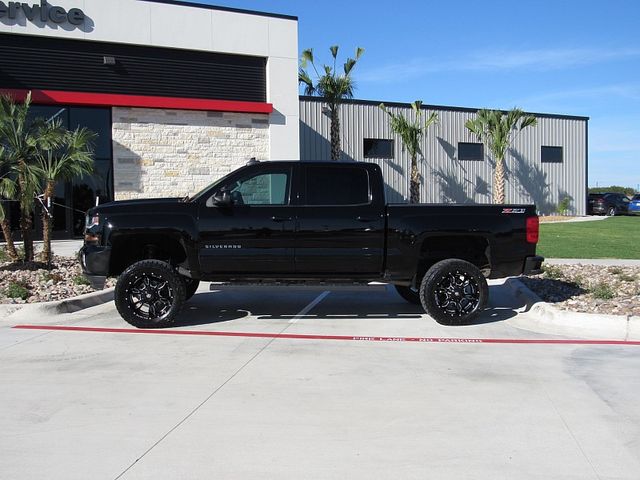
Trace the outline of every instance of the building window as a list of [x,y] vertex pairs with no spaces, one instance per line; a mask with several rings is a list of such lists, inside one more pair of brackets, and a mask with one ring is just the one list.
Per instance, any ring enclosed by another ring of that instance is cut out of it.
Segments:
[[458,142],[458,159],[461,160],[484,161],[484,145],[481,143],[476,143]]
[[364,158],[386,158],[390,159],[394,158],[394,141],[385,139],[375,139],[365,138],[363,150],[364,150]]
[[541,159],[542,163],[563,163],[563,147],[551,146],[541,146]]

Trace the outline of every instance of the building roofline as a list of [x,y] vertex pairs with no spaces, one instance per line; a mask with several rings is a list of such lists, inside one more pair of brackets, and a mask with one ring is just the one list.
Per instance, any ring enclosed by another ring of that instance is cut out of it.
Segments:
[[[412,107],[410,103],[394,102],[384,102],[371,100],[355,99],[346,99],[342,102],[346,104],[362,105],[377,106],[381,103],[389,107],[408,108]],[[421,109],[432,110],[477,113],[481,108],[461,107],[423,104]],[[570,115],[530,112],[524,112],[526,113],[541,118],[548,118],[574,120],[588,121],[591,117]],[[300,100],[309,101],[322,102],[323,98],[322,97],[299,95]]]
[[172,0],[137,0],[140,1],[172,5],[179,6],[205,9],[252,15],[275,18],[298,21],[298,17],[296,16],[258,11],[227,7],[198,3],[190,1]]

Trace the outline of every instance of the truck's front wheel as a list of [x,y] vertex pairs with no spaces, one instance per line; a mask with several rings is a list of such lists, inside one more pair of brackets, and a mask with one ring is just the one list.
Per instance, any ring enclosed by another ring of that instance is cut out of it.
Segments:
[[115,289],[115,302],[117,310],[125,321],[138,328],[157,328],[171,325],[179,313],[185,301],[186,294],[185,283],[179,275],[168,263],[158,260],[143,260],[131,265],[119,276]]
[[485,277],[477,267],[469,262],[457,259],[447,259],[434,264],[427,272],[422,282],[420,290],[420,300],[426,312],[439,323],[452,325],[469,323],[485,308],[488,297],[488,287]]

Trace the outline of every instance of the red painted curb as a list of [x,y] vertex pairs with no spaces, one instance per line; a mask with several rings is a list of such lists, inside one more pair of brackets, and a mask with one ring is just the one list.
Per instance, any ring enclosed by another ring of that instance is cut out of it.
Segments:
[[379,342],[447,343],[523,344],[576,345],[611,345],[640,346],[640,341],[601,340],[555,339],[515,339],[481,338],[426,337],[394,337],[372,336],[323,335],[301,334],[271,333],[234,332],[216,331],[141,329],[132,329],[89,327],[32,325],[15,325],[13,329],[77,332],[110,333],[141,334],[174,335],[207,336],[234,337],[294,339],[303,340],[325,340]]

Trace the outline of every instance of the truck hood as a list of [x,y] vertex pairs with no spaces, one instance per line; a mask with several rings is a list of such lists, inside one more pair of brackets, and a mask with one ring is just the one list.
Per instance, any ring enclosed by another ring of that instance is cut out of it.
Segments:
[[181,203],[182,198],[176,197],[171,198],[153,198],[145,199],[125,200],[109,202],[90,209],[88,213],[91,214],[101,213],[122,212],[131,211],[129,212],[152,211],[158,209],[164,206]]

